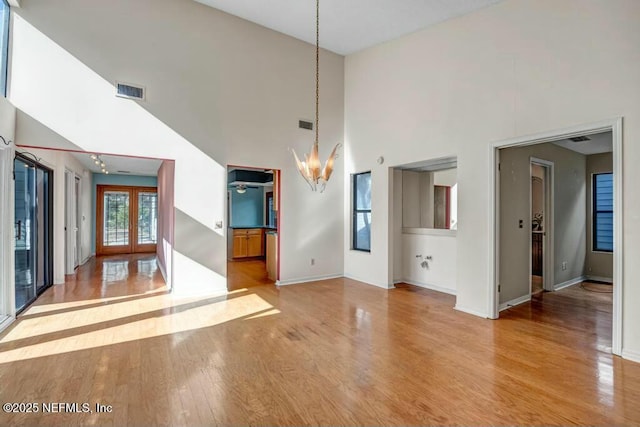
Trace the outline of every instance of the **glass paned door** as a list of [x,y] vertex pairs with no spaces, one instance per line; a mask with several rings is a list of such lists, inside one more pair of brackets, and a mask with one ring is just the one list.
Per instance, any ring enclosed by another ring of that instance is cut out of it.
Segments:
[[157,192],[153,191],[136,190],[137,196],[137,238],[135,244],[134,252],[153,252],[156,248],[157,239],[158,219]]
[[36,217],[35,205],[36,201],[35,194],[35,170],[31,165],[16,157],[14,162],[15,176],[15,214],[14,218],[15,234],[15,304],[18,311],[25,307],[36,295],[35,283],[36,279],[36,265],[35,258],[36,250],[34,228],[35,230]]
[[156,248],[158,219],[157,198],[157,192],[155,188],[142,187],[106,186],[98,185],[97,234],[97,255],[134,253],[141,252],[154,252]]
[[52,214],[51,193],[51,171],[23,158],[18,157],[14,160],[15,180],[14,205],[15,267],[15,306],[17,311],[21,311],[43,291],[52,284],[51,229]]

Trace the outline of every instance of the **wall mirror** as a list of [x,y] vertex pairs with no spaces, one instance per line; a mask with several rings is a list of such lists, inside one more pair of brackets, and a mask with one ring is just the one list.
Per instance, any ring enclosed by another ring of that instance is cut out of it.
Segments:
[[453,157],[444,158],[404,165],[396,168],[401,170],[402,188],[402,228],[408,228],[441,229],[446,230],[457,230],[457,158]]

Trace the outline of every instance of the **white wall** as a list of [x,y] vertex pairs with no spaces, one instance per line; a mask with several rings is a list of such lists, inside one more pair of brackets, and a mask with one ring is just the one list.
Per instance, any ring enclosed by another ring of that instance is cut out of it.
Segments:
[[[631,183],[640,182],[640,144],[635,143],[640,137],[640,60],[637,53],[640,40],[636,17],[640,15],[640,2],[633,0],[508,0],[493,6],[349,56],[345,60],[345,131],[346,151],[345,189],[350,172],[372,169],[372,252],[364,256],[349,250],[345,242],[345,273],[376,285],[387,286],[392,279],[389,275],[393,261],[390,257],[389,206],[389,174],[386,168],[419,160],[454,156],[458,158],[459,214],[457,258],[466,261],[457,268],[457,308],[483,316],[490,316],[489,307],[493,297],[488,277],[489,224],[490,148],[492,142],[624,116],[624,257],[623,348],[640,356],[640,314],[640,287],[634,286],[640,279],[640,235],[640,194]],[[385,156],[384,166],[374,163],[378,156]]]
[[[438,230],[425,230],[426,233],[430,232],[434,234],[402,234],[402,278],[404,282],[456,295],[457,250],[455,234],[437,235]],[[421,265],[426,260],[428,268]],[[431,260],[426,259],[430,256]]]
[[173,281],[172,271],[173,262],[172,257],[174,242],[174,223],[175,219],[174,196],[174,163],[170,161],[163,161],[158,171],[157,178],[157,186],[159,217],[158,226],[158,235],[156,252],[158,257],[158,265],[162,273],[168,288],[171,289]]
[[[218,230],[214,222],[225,220],[226,165],[237,164],[282,170],[280,227],[281,259],[280,279],[290,281],[342,274],[343,211],[342,162],[338,160],[334,177],[323,194],[311,193],[295,167],[287,147],[296,148],[299,153],[309,149],[314,134],[297,128],[299,118],[313,117],[315,93],[314,46],[264,28],[189,0],[152,0],[96,2],[77,0],[59,0],[43,2],[26,2],[13,15],[13,48],[10,98],[28,117],[17,125],[24,135],[31,134],[30,145],[76,147],[89,151],[175,159],[175,234],[173,266],[175,292],[226,292],[226,224]],[[324,159],[335,143],[343,140],[343,57],[321,51],[320,154]],[[139,103],[114,97],[113,83],[117,80],[145,85],[147,101]]]
[[[40,164],[53,170],[53,254],[54,258],[53,267],[54,284],[64,283],[65,279],[65,202],[66,198],[65,183],[65,170],[69,170],[81,178],[81,194],[80,198],[82,214],[86,219],[80,224],[83,231],[81,248],[89,249],[91,242],[90,224],[92,216],[90,200],[91,194],[91,176],[79,161],[67,152],[56,150],[40,149],[28,147],[22,147],[17,145],[16,152],[27,152],[36,156]],[[19,143],[28,143],[28,138],[21,137],[20,129],[18,125],[15,139]],[[86,261],[85,252],[82,252],[82,261]],[[83,178],[88,174],[88,182]],[[18,115],[18,123],[20,123],[20,115]],[[87,209],[87,199],[89,201]]]
[[0,97],[0,134],[5,140],[7,144],[0,141],[0,330],[4,329],[15,314],[15,307],[13,303],[14,285],[14,191],[12,171],[13,171],[14,147],[12,142],[15,138],[15,109],[4,97]]
[[447,169],[433,172],[434,178],[434,185],[447,186],[452,187],[456,185],[457,181],[457,172],[456,168],[450,168],[452,169]]
[[403,208],[403,170],[399,169],[393,169],[392,172],[392,210],[391,216],[392,220],[392,243],[394,264],[393,265],[393,271],[391,275],[394,283],[402,281],[403,276],[402,261],[403,257],[402,248]]

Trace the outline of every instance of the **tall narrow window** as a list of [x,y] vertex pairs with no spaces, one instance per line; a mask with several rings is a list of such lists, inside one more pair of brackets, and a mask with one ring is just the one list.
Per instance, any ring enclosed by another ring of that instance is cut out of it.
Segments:
[[357,250],[370,252],[371,248],[371,172],[364,172],[352,175],[352,191],[353,195],[352,214],[352,249]]
[[593,251],[613,252],[613,173],[601,173],[593,175]]
[[7,87],[8,59],[9,37],[9,29],[10,7],[6,0],[0,0],[0,90],[2,95],[6,97]]

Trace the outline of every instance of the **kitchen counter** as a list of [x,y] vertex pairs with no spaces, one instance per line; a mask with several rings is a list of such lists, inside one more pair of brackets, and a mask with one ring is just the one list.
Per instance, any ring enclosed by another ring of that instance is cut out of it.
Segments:
[[278,230],[274,227],[264,226],[257,225],[255,226],[231,226],[228,228],[233,229],[259,229],[261,228],[267,230]]

